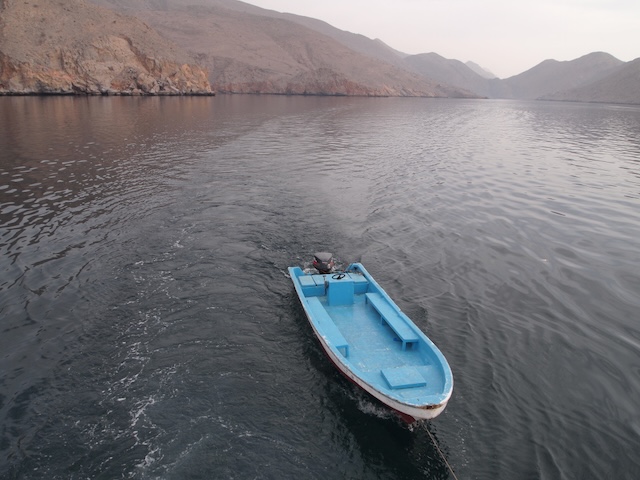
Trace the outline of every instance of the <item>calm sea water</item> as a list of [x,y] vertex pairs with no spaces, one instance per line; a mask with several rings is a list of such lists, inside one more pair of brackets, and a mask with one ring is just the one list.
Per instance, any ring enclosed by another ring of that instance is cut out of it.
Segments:
[[[221,96],[210,98],[0,98],[0,477],[9,479],[162,478],[255,478],[444,479],[453,477],[429,434],[460,479],[632,479],[640,476],[640,107],[499,101]],[[431,423],[410,428],[341,377],[324,356],[303,315],[286,272],[289,265],[307,265],[314,250],[332,250],[342,264],[361,260],[386,290],[443,351],[454,371],[454,394],[445,413]]]

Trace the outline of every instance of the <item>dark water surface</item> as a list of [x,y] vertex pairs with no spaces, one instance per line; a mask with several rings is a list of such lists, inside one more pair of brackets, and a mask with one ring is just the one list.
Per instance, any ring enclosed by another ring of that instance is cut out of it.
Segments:
[[[101,478],[260,478],[453,479],[430,439],[430,432],[460,479],[640,479],[640,107],[496,101],[221,96],[213,98],[0,98],[0,477],[12,479]],[[361,260],[382,286],[444,352],[454,371],[454,393],[446,412],[430,424],[409,428],[342,378],[326,360],[304,317],[285,269],[306,263],[315,250],[332,250],[343,264]]]

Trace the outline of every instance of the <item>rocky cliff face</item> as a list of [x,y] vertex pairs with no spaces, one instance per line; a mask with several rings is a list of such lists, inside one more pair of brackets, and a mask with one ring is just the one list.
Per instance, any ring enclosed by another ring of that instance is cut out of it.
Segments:
[[189,63],[187,55],[140,21],[88,3],[83,0],[67,0],[60,2],[29,0],[2,0],[0,7],[0,94],[123,94],[127,95],[146,94],[168,95],[191,94],[212,94],[206,71],[200,67]]

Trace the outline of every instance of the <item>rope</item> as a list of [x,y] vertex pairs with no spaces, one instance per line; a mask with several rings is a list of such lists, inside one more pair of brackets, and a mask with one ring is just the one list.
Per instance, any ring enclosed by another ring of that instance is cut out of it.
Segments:
[[453,469],[445,457],[443,453],[440,449],[435,439],[432,434],[427,427],[425,429],[427,432],[438,452],[444,462],[448,468],[451,474],[455,480],[459,480],[455,473]]

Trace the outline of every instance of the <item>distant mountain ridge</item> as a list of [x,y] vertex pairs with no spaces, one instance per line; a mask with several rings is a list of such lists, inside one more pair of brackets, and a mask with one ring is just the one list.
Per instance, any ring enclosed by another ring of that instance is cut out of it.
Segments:
[[541,99],[547,100],[589,102],[618,103],[639,104],[638,99],[640,96],[640,58],[627,63],[623,63],[614,69],[607,75],[593,82],[580,86],[542,96]]
[[[637,79],[637,61],[625,63],[606,53],[597,52],[569,61],[547,60],[518,75],[501,80],[472,61],[465,63],[433,53],[411,55],[395,50],[380,40],[341,30],[317,19],[269,10],[235,0],[88,0],[69,0],[75,25],[62,21],[66,14],[32,15],[64,7],[64,3],[31,5],[13,0],[0,0],[0,93],[73,93],[138,92],[143,93],[215,91],[225,93],[262,93],[289,94],[534,99],[587,101],[640,104],[640,83]],[[169,62],[174,71],[197,72],[199,87],[191,79],[180,87],[168,80]],[[62,70],[54,68],[58,63],[46,59],[59,58],[59,51],[64,51],[69,59],[75,51],[76,68],[69,63]],[[104,7],[103,32],[96,28],[94,5]],[[154,63],[148,59],[167,64],[162,77],[158,69],[151,71],[146,67]],[[106,51],[98,46],[110,38],[107,57],[97,53]],[[47,76],[42,73],[43,67],[59,73]],[[95,26],[84,32],[91,35],[79,35],[90,22]],[[26,68],[32,68],[30,75],[15,73]],[[126,75],[125,63],[137,73]],[[21,45],[31,45],[28,56]],[[36,43],[39,34],[46,42]],[[117,22],[108,19],[119,14]]]
[[618,67],[625,63],[608,54],[601,52],[594,52],[571,61],[560,62],[555,60],[546,60],[529,70],[520,74],[503,80],[510,98],[527,99],[536,99],[548,94],[570,89],[589,84],[600,80],[610,74]]

